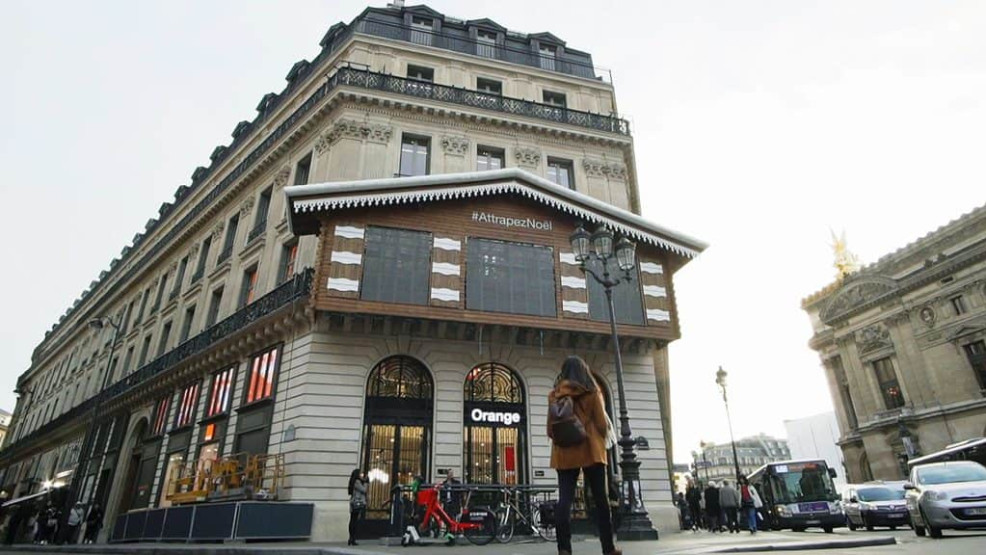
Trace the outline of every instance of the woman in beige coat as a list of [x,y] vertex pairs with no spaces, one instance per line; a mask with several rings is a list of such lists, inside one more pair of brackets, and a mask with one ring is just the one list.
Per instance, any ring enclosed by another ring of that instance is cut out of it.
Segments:
[[[564,362],[554,388],[549,394],[549,406],[561,397],[572,397],[574,412],[585,428],[586,438],[581,443],[564,447],[552,443],[550,465],[558,472],[559,496],[555,514],[559,555],[570,555],[572,550],[571,541],[571,506],[578,478],[581,471],[592,493],[602,551],[606,555],[622,555],[622,551],[615,547],[608,497],[606,464],[607,460],[606,444],[609,431],[609,424],[602,395],[585,362],[577,356],[570,356]],[[549,437],[553,439],[551,418],[549,413],[547,428]]]

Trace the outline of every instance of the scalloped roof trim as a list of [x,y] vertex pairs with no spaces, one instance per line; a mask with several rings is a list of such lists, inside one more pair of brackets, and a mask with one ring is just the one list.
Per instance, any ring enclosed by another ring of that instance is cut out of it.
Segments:
[[[561,211],[609,228],[624,235],[668,250],[688,258],[694,258],[708,247],[706,243],[683,234],[666,229],[637,215],[560,186],[523,170],[509,168],[501,170],[355,181],[286,187],[285,191],[295,213],[326,211],[342,208],[381,206],[487,196],[508,193],[516,193]],[[420,187],[413,190],[397,190],[411,187]]]

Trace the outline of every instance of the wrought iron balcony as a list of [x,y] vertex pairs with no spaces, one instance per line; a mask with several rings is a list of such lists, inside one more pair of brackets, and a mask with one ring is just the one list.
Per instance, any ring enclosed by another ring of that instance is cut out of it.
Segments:
[[183,361],[204,351],[216,343],[282,308],[300,300],[306,299],[310,294],[314,273],[313,268],[308,268],[272,291],[152,361],[51,421],[8,445],[0,453],[0,465],[7,463],[44,436],[74,421],[84,419],[96,403],[104,403],[149,382],[159,375],[171,369]]
[[267,220],[268,219],[264,218],[255,225],[253,229],[249,232],[247,240],[248,244],[253,242],[256,238],[262,235],[266,231],[267,225]]
[[234,245],[231,243],[224,248],[219,254],[217,260],[217,266],[222,264],[230,258],[232,254]]
[[346,66],[338,69],[329,79],[329,87],[349,86],[400,94],[420,98],[538,119],[624,135],[630,135],[629,122],[621,118],[582,111],[456,87],[442,85]]

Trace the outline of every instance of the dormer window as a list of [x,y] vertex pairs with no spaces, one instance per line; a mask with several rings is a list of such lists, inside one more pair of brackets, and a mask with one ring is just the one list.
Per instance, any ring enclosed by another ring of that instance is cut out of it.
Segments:
[[417,16],[412,16],[411,21],[411,26],[410,39],[412,43],[430,46],[432,45],[432,34],[434,30],[433,19]]
[[552,45],[545,45],[543,44],[539,46],[540,68],[553,71],[555,70],[555,61],[557,54],[557,48]]
[[491,58],[496,58],[496,50],[497,36],[495,32],[486,30],[477,30],[477,34],[476,38],[477,42],[476,49],[477,47],[476,55]]

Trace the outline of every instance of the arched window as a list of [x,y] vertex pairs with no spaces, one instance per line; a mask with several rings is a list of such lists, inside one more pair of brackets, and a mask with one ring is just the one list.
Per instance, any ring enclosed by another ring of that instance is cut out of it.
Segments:
[[526,467],[526,407],[523,387],[517,375],[509,367],[491,362],[478,365],[467,374],[464,386],[464,428],[463,459],[465,480],[469,483],[518,484],[527,482]]
[[405,356],[392,356],[380,362],[371,370],[367,383],[361,458],[361,468],[366,470],[369,481],[367,508],[367,517],[371,519],[387,519],[388,515],[385,504],[389,499],[390,488],[397,484],[410,484],[416,476],[428,476],[434,384],[430,374],[421,361]]

